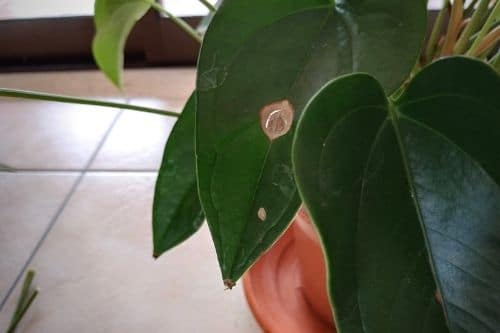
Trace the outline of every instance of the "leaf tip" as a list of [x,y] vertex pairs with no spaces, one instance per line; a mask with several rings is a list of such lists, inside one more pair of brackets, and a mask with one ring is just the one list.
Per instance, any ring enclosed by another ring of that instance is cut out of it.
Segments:
[[229,279],[225,279],[224,281],[223,279],[224,285],[226,290],[230,290],[236,286],[236,284],[233,280]]
[[108,68],[104,66],[99,65],[99,66],[101,70],[104,74],[111,82],[115,87],[121,91],[122,89],[122,84],[121,71],[120,69],[116,70]]
[[106,77],[114,86],[120,90],[122,90],[122,75],[121,75],[123,64],[123,60],[116,62],[114,59],[110,58],[100,40],[100,37],[97,33],[92,42],[92,54],[96,65]]

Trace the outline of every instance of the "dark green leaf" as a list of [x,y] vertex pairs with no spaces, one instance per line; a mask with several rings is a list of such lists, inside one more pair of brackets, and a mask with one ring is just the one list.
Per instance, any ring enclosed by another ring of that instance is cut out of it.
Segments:
[[365,74],[355,74],[333,82],[324,88],[308,107],[302,118],[297,131],[294,147],[294,163],[297,182],[304,201],[319,230],[328,259],[330,295],[334,305],[338,328],[344,333],[359,332],[443,332],[444,322],[442,314],[434,298],[435,286],[427,259],[423,239],[418,220],[414,213],[402,162],[392,128],[387,116],[388,103],[381,86],[372,78]]
[[96,32],[93,42],[92,47],[93,54],[96,62],[99,67],[116,86],[122,86],[121,73],[123,66],[123,52],[126,40],[135,23],[148,11],[151,6],[148,1],[140,0],[96,0],[94,8],[94,17]]
[[275,0],[254,0],[250,1],[232,0],[224,0],[219,7],[210,24],[204,39],[203,47],[200,56],[198,67],[205,69],[215,65],[214,56],[217,62],[223,64],[229,61],[245,41],[248,38],[260,28],[271,23],[276,20],[289,14],[305,8],[311,8],[323,5],[328,5],[331,0],[295,0],[291,1]]
[[435,297],[438,289],[443,302],[449,329],[453,332],[496,332],[500,330],[500,214],[500,155],[494,142],[500,142],[500,102],[498,98],[500,79],[491,68],[480,62],[464,58],[449,58],[435,63],[416,76],[400,99],[392,106],[383,95],[383,90],[374,79],[364,74],[356,74],[331,82],[311,102],[299,123],[294,145],[294,170],[299,190],[321,235],[328,261],[330,295],[341,332],[447,332],[443,312]]
[[[251,28],[267,24],[250,36],[249,28],[241,30],[234,22],[239,18],[242,2],[224,2],[206,34],[200,58],[198,79],[197,148],[200,195],[212,233],[224,279],[235,281],[245,272],[261,253],[267,249],[287,227],[300,203],[291,170],[291,144],[296,120],[312,95],[325,83],[338,75],[355,71],[370,72],[381,81],[387,91],[393,91],[405,79],[416,60],[425,27],[425,7],[423,2],[373,0],[369,1],[343,1],[334,7],[330,4],[312,9],[294,11],[289,8],[283,14],[296,12],[280,19],[261,14],[271,12],[267,4],[251,2],[253,15],[242,15],[248,20],[252,19]],[[286,122],[292,129],[271,141],[260,126],[267,121],[261,118],[261,112],[277,111],[269,123],[278,128]],[[264,222],[258,215],[259,210],[267,214]]]
[[166,145],[162,163],[157,180],[153,208],[153,224],[154,256],[157,257],[185,240],[197,231],[203,223],[204,215],[199,201],[196,178],[194,142],[196,101],[194,93],[188,101],[174,127]]
[[484,63],[466,58],[451,58],[437,62],[415,78],[399,101],[396,107],[401,116],[398,122],[402,145],[415,198],[415,205],[425,232],[428,250],[442,298],[451,332],[500,332],[500,150],[498,146],[500,139],[500,78],[496,72]]

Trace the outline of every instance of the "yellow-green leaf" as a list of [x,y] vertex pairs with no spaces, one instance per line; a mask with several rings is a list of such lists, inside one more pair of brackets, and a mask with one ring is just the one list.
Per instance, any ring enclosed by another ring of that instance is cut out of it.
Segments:
[[99,67],[114,84],[120,87],[122,83],[121,75],[124,61],[123,54],[126,40],[133,27],[138,20],[144,16],[151,6],[147,1],[141,0],[96,0],[94,8],[94,18],[96,33],[93,40],[92,49],[95,61]]

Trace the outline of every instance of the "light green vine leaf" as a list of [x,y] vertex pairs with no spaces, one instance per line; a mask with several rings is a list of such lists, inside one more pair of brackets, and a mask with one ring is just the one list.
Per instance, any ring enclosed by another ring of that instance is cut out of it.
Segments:
[[204,220],[204,215],[199,201],[196,177],[194,142],[196,100],[194,92],[186,104],[169,137],[165,150],[156,185],[153,209],[153,226],[154,258],[158,256],[187,239],[200,228]]
[[[198,98],[197,121],[197,161],[200,195],[216,247],[223,277],[229,284],[237,280],[266,249],[270,247],[288,226],[300,203],[292,174],[291,157],[291,144],[296,122],[307,102],[324,83],[342,74],[358,71],[369,72],[380,80],[387,92],[396,89],[405,79],[416,61],[425,31],[426,11],[423,1],[352,0],[338,2],[334,5],[328,1],[313,5],[308,1],[300,3],[279,1],[254,1],[246,5],[240,1],[224,1],[206,33],[200,56],[197,83]],[[252,16],[240,10],[251,5]],[[281,132],[269,136],[268,130]],[[240,17],[246,22],[236,25]]]
[[[309,104],[300,121],[294,142],[294,172],[300,193],[320,233],[328,264],[328,282],[331,301],[341,333],[362,332],[496,332],[500,330],[500,227],[500,155],[495,143],[500,141],[500,103],[498,96],[500,77],[486,64],[472,59],[456,57],[441,60],[426,68],[414,78],[403,95],[394,104],[388,101],[380,84],[372,77],[365,74],[353,74],[328,83]],[[442,305],[437,302],[438,294]]]
[[94,8],[94,19],[96,31],[92,46],[93,55],[98,66],[105,74],[116,86],[121,87],[122,81],[121,74],[124,60],[123,55],[126,40],[133,27],[138,20],[144,16],[151,6],[147,1],[141,0],[96,0]]

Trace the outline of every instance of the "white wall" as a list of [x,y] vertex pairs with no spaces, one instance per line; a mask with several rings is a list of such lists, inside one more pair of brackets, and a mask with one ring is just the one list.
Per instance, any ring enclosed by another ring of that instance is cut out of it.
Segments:
[[[93,13],[94,0],[0,0],[0,19],[15,18],[50,17],[71,16],[87,16]],[[204,15],[208,13],[207,9],[197,0],[166,0],[164,6],[175,15],[179,16]]]

